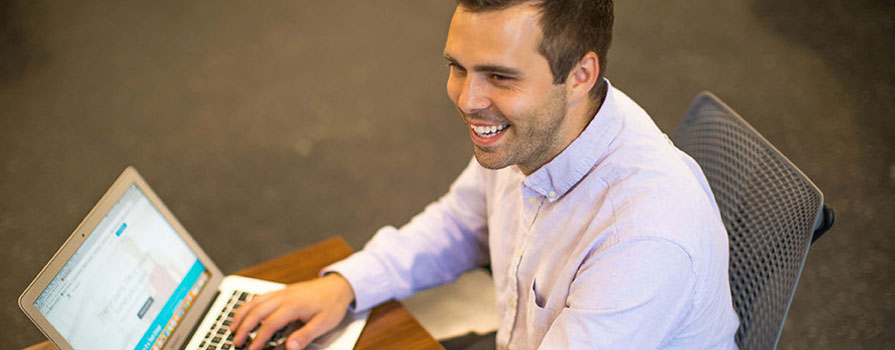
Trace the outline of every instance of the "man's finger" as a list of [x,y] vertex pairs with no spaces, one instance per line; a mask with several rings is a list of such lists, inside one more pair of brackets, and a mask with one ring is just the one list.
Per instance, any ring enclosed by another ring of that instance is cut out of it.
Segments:
[[276,299],[270,299],[259,304],[253,307],[242,321],[234,333],[231,329],[231,332],[235,334],[233,341],[235,345],[241,346],[244,342],[249,332],[260,322],[264,319],[279,306],[280,302]]
[[231,325],[230,324],[231,333],[236,333],[235,330],[238,329],[244,318],[252,309],[271,298],[275,295],[276,292],[272,292],[261,295],[255,296],[248,302],[237,308],[234,314],[233,321]]
[[261,350],[275,332],[288,324],[295,318],[291,311],[286,307],[278,309],[272,313],[262,322],[260,327],[257,331],[249,350]]
[[322,335],[336,326],[340,320],[332,321],[331,317],[326,317],[320,314],[313,317],[303,326],[290,334],[287,340],[286,345],[287,350],[294,350],[305,349],[313,340]]

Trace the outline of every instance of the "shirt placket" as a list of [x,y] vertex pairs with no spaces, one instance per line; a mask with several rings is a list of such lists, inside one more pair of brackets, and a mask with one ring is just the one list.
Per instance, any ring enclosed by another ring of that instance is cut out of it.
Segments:
[[520,234],[514,242],[514,249],[512,257],[512,262],[509,279],[510,285],[514,286],[512,293],[509,298],[506,319],[511,320],[512,324],[508,333],[507,344],[512,340],[517,328],[516,325],[518,306],[520,299],[519,274],[522,258],[530,241],[531,235],[531,230],[543,201],[542,196],[534,196],[524,199],[523,210],[523,214],[520,220]]

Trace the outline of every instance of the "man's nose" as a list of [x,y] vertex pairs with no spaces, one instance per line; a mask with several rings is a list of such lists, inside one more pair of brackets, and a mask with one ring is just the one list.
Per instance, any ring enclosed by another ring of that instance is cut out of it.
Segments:
[[463,83],[457,103],[458,107],[465,113],[470,114],[486,109],[490,106],[491,102],[487,94],[487,87],[483,86],[484,82],[477,77],[473,76],[469,76]]

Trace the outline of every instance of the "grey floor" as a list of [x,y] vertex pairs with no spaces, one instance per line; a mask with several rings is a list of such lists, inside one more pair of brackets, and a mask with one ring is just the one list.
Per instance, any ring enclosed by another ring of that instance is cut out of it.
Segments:
[[[466,133],[443,89],[447,72],[441,55],[453,1],[330,1],[188,1],[184,2],[0,1],[0,238],[4,243],[0,297],[0,342],[16,349],[43,339],[18,309],[14,300],[126,165],[135,165],[223,271],[233,271],[337,234],[357,249],[382,225],[401,224],[444,191],[472,155]],[[665,131],[672,132],[697,91],[710,90],[734,107],[822,188],[828,201],[837,211],[836,227],[812,247],[780,341],[780,349],[895,349],[895,276],[893,272],[895,212],[895,39],[895,3],[889,0],[777,1],[766,0],[708,1],[627,0],[617,3],[615,41],[609,57],[609,79],[641,104]]]

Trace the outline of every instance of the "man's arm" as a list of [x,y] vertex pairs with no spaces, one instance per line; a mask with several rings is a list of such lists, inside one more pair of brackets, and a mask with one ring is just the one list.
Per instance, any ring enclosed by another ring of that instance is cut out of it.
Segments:
[[349,281],[355,292],[355,310],[364,310],[388,300],[404,298],[422,289],[429,288],[455,280],[464,272],[488,261],[485,195],[483,189],[482,169],[473,158],[451,187],[450,191],[436,202],[431,204],[407,224],[399,229],[389,226],[380,229],[361,251],[344,260],[324,269],[324,273],[337,271]]
[[539,349],[652,349],[659,348],[688,310],[692,309],[691,296],[695,289],[696,277],[689,254],[678,245],[670,241],[653,239],[635,239],[621,242],[591,256],[582,266],[571,286],[566,306],[551,325],[540,345]]
[[[278,329],[294,320],[301,320],[306,324],[287,339],[287,350],[302,349],[312,340],[330,330],[340,322],[352,303],[355,310],[365,310],[389,299],[406,297],[418,290],[455,280],[463,272],[487,261],[487,237],[485,205],[481,169],[473,159],[451,187],[450,191],[438,201],[430,205],[402,228],[387,227],[380,229],[363,250],[342,261],[325,268],[321,273],[324,277],[291,285],[285,289],[257,297],[236,312],[232,329],[235,335],[233,344],[242,345],[248,333],[260,322],[257,339],[267,339]],[[249,350],[260,350],[260,341],[252,345]]]

